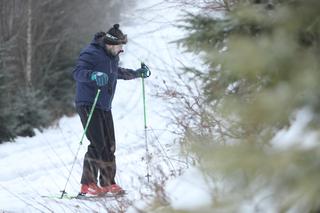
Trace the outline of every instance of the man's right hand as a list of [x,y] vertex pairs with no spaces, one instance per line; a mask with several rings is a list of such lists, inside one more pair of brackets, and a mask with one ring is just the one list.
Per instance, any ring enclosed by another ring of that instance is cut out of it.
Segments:
[[105,73],[97,71],[94,71],[91,75],[91,80],[92,80],[96,81],[97,86],[100,87],[101,87],[107,84],[108,82],[108,75]]

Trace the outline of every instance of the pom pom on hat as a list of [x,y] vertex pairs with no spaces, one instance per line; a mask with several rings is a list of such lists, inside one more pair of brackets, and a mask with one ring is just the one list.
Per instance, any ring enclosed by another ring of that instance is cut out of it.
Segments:
[[105,37],[104,41],[106,44],[113,45],[126,44],[127,42],[127,35],[123,33],[120,29],[120,25],[118,24],[114,24],[113,27],[108,30]]

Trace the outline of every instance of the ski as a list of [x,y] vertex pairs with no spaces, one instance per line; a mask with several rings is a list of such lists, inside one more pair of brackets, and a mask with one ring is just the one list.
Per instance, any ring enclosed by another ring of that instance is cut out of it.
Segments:
[[103,195],[95,196],[88,196],[80,194],[79,194],[75,197],[74,198],[74,199],[83,200],[96,200],[94,201],[106,199],[108,198],[119,199],[125,196],[126,194],[126,192],[122,192],[124,193],[113,194],[109,193]]
[[44,198],[55,199],[66,199],[70,200],[74,199],[81,200],[100,200],[106,198],[113,198],[115,199],[124,197],[127,193],[125,190],[124,192],[116,194],[107,193],[102,195],[92,196],[87,196],[79,193],[78,195],[73,195],[63,194],[65,195],[61,198],[61,195],[44,195],[40,197]]

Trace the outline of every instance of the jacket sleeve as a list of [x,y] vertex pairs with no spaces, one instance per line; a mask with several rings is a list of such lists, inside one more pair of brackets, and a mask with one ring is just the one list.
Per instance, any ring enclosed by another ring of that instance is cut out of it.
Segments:
[[136,71],[132,70],[133,69],[128,69],[119,67],[118,70],[118,79],[130,80],[138,77]]
[[73,77],[76,81],[81,82],[90,82],[91,80],[91,78],[90,78],[93,71],[94,70],[92,70],[95,65],[95,58],[93,55],[93,54],[86,52],[82,53],[81,53],[78,60],[75,68],[73,71]]

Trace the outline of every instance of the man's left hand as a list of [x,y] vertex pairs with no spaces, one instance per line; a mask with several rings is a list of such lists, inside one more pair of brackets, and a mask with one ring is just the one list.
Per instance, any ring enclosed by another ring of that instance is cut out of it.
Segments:
[[141,63],[141,68],[137,69],[136,72],[136,76],[139,77],[146,78],[150,76],[151,74],[151,72],[147,65],[146,65],[143,63]]

